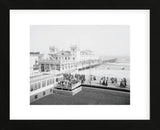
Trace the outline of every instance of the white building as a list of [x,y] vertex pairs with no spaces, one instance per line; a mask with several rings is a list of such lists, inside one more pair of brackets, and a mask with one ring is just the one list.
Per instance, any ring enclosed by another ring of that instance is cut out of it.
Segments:
[[39,61],[41,72],[46,72],[50,71],[55,70],[59,71],[61,73],[65,73],[69,72],[69,73],[82,68],[85,67],[87,67],[91,65],[98,64],[99,58],[95,56],[93,52],[89,50],[85,50],[81,51],[79,49],[76,45],[74,45],[70,47],[70,50],[63,50],[59,51],[58,49],[53,46],[49,48],[50,50],[50,54],[49,52],[48,57],[44,57]]
[[41,56],[39,52],[30,52],[30,74],[31,76],[39,73],[40,71],[39,61],[40,57]]
[[41,75],[33,76],[30,77],[30,103],[31,103],[43,97],[53,93],[53,88],[57,85],[58,81],[59,81],[63,79],[63,76],[61,75],[53,75],[49,73],[41,73]]

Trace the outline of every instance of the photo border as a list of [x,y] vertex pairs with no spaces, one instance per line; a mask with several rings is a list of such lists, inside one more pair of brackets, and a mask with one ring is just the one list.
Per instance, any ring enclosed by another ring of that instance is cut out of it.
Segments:
[[[10,78],[11,78],[10,93],[10,119],[14,120],[15,119],[124,119],[149,119],[149,85],[147,81],[148,79],[148,66],[149,44],[149,10],[102,10],[98,11],[92,10],[91,11],[85,10],[74,10],[70,11],[60,10],[47,10],[43,11],[39,10],[10,10],[10,53],[11,59],[10,68],[12,71]],[[83,106],[83,105],[72,105],[66,106],[54,105],[48,106],[44,105],[43,107],[40,105],[32,107],[29,104],[28,96],[29,88],[29,70],[25,69],[21,71],[23,68],[29,68],[29,48],[30,34],[29,27],[34,24],[39,25],[79,25],[129,25],[131,30],[130,31],[130,46],[131,70],[130,74],[131,78],[131,105],[98,105],[94,106],[90,105]],[[19,61],[20,58],[23,63],[23,67],[22,69],[19,63],[13,61]],[[19,102],[20,96],[23,101],[20,106]],[[19,46],[20,50],[18,52],[16,46]],[[40,113],[45,109],[47,111],[44,113]],[[139,22],[135,21],[135,19],[139,19]],[[19,95],[16,91],[20,91]],[[140,72],[137,76],[137,71]],[[67,113],[63,110],[65,109]],[[136,49],[136,53],[134,53]],[[23,83],[23,87],[21,86]],[[76,111],[72,110],[76,109]],[[121,18],[121,20],[118,19]]]

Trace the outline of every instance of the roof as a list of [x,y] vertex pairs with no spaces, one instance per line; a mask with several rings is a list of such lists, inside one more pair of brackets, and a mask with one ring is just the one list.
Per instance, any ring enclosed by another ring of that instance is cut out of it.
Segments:
[[71,56],[71,52],[69,51],[62,51],[64,50],[61,51],[56,53],[55,56]]
[[31,55],[39,55],[41,53],[39,52],[30,52]]
[[[48,73],[43,73],[43,74],[35,76],[30,77],[30,83],[32,83],[43,80],[50,78],[54,78],[56,76],[50,73],[46,74]],[[60,75],[59,74],[59,76],[60,76]]]
[[52,77],[51,75],[46,75],[43,74],[39,75],[30,77],[30,82],[32,83],[38,81],[43,80],[47,78]]
[[124,92],[116,91],[105,89],[91,88],[83,87],[81,91],[73,96],[70,96],[63,94],[64,95],[60,94],[54,93],[44,97],[36,101],[31,103],[33,105],[68,105],[125,105],[123,104],[128,105],[130,104],[130,93]]
[[59,64],[60,62],[56,60],[54,58],[52,59],[41,59],[40,58],[39,63],[43,64],[41,63],[53,64],[54,63],[55,64]]

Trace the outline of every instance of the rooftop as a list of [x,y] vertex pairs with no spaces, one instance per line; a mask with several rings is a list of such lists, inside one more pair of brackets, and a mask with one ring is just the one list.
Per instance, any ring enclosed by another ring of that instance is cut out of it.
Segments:
[[39,52],[30,52],[30,54],[35,55],[39,55],[41,53]]
[[56,61],[53,57],[52,59],[41,59],[40,58],[39,63],[49,63],[47,64],[52,63],[53,64],[54,63],[55,64],[59,64],[61,62],[57,60]]
[[69,51],[65,51],[63,50],[58,52],[54,55],[59,56],[71,56],[71,52]]
[[[50,73],[44,73],[42,74],[30,77],[30,83],[36,82],[42,80],[52,77],[54,77],[54,75]],[[57,74],[56,72],[55,74]]]
[[130,103],[130,93],[126,92],[122,92],[113,90],[103,89],[95,88],[91,88],[83,87],[81,92],[77,93],[76,95],[72,96],[63,95],[54,93],[45,97],[42,98],[30,104],[33,105],[129,105]]

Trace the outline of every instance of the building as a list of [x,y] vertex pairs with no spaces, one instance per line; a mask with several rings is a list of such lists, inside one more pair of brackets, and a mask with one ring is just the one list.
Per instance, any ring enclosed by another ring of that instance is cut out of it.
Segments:
[[95,56],[93,52],[89,50],[84,50],[80,51],[77,47],[78,46],[71,46],[70,50],[59,50],[53,46],[49,48],[51,52],[47,53],[41,54],[38,52],[30,52],[30,101],[31,103],[45,96],[53,93],[53,89],[57,84],[60,80],[63,80],[63,73],[70,73],[75,72],[82,69],[85,69],[96,66],[107,60],[103,60],[101,59],[97,56]]
[[94,53],[92,51],[88,50],[84,50],[80,52],[80,61],[85,61],[89,60],[94,59]]
[[60,51],[56,48],[53,46],[48,49],[50,49],[50,53],[47,55],[49,55],[49,59],[44,58],[40,60],[41,72],[46,72],[56,70],[60,72],[60,73],[64,73],[73,71],[77,69],[77,64],[76,66],[78,59],[78,57],[77,48],[74,46],[71,47],[70,51],[66,50],[62,50]]
[[58,81],[62,80],[63,79],[63,75],[57,75],[59,74],[55,75],[54,73],[54,75],[50,73],[41,73],[41,75],[31,76],[30,79],[30,103],[31,103],[43,97],[53,93],[53,88],[57,85]]
[[54,46],[50,46],[49,49],[50,53],[54,54],[60,51],[59,50],[59,49]]
[[40,60],[41,72],[46,72],[54,70],[56,70],[60,72],[64,72],[62,73],[67,72],[73,70],[73,72],[76,68],[76,57],[73,56],[75,55],[72,55],[70,51],[62,51],[64,50],[60,51],[54,54],[50,53],[49,56],[50,54],[50,59],[44,59]]
[[39,74],[40,72],[40,66],[39,62],[40,58],[42,55],[41,56],[40,52],[30,52],[30,73],[31,77],[33,75]]
[[48,54],[49,58],[44,58],[39,61],[40,67],[41,72],[46,72],[56,70],[60,72],[58,73],[65,73],[69,72],[70,73],[77,70],[82,68],[85,67],[96,64],[100,63],[99,62],[99,58],[96,56],[95,56],[93,52],[89,50],[86,50],[80,51],[78,47],[74,45],[72,46],[71,46],[69,51],[67,50],[62,50],[60,51],[56,48],[54,46],[49,48],[50,49],[50,53]]

